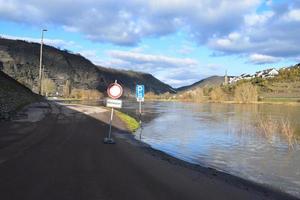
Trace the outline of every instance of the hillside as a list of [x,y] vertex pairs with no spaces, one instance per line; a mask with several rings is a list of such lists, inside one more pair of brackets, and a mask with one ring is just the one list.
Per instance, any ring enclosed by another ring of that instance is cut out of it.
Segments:
[[178,92],[182,92],[198,88],[202,88],[207,86],[208,87],[212,87],[222,85],[220,84],[224,83],[224,76],[213,76],[206,78],[194,83],[191,85],[185,86],[178,88],[177,89]]
[[33,93],[26,87],[16,81],[1,71],[0,72],[0,120],[9,118],[10,114],[14,112],[18,109],[28,104],[36,101],[40,99],[41,98],[37,95]]
[[257,78],[251,80],[251,83],[257,86],[259,90],[260,96],[265,99],[268,98],[283,98],[281,99],[290,98],[300,98],[300,63],[293,66],[288,67],[279,69],[279,74],[273,78],[269,78],[265,79]]
[[[53,80],[55,84],[55,93],[57,93],[60,97],[68,80],[72,89],[96,89],[102,92],[106,90],[107,85],[117,79],[119,83],[123,85],[127,94],[134,94],[136,84],[144,84],[146,91],[151,91],[157,94],[168,92],[174,92],[173,88],[157,79],[150,74],[99,67],[94,64],[79,54],[73,54],[66,50],[62,50],[46,45],[44,45],[43,55],[44,77]],[[1,70],[35,92],[38,92],[38,74],[39,58],[40,44],[17,40],[12,40],[0,38],[0,70]]]
[[224,77],[216,76],[207,78],[188,86],[178,88],[178,94],[167,97],[183,101],[206,102],[210,101],[215,102],[224,102],[228,101],[233,102],[246,103],[259,101],[268,102],[300,102],[300,63],[289,67],[284,67],[280,69],[269,68],[258,72],[252,75],[248,74],[243,74],[239,76],[233,77],[232,76],[228,77],[229,83],[227,84],[221,84],[225,81]]

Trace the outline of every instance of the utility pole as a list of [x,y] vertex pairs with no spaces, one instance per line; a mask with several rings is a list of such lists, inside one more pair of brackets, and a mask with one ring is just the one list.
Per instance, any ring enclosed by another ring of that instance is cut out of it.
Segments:
[[42,64],[43,54],[42,56],[43,52],[43,44],[44,32],[48,31],[46,30],[48,29],[42,29],[41,34],[41,41],[40,52],[40,56],[39,71],[39,81],[38,88],[39,86],[39,91],[38,91],[41,96],[42,82]]
[[44,70],[45,66],[43,65],[42,64],[42,69],[41,82],[42,83],[41,86],[41,94],[42,96],[44,91],[43,90],[43,79],[45,78],[44,75]]

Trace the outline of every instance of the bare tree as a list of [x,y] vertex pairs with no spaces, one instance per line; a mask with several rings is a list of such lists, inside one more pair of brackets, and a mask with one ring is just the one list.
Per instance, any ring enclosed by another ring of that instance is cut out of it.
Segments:
[[63,88],[63,93],[65,98],[70,96],[71,92],[71,81],[69,80],[67,80]]
[[225,101],[227,100],[227,96],[226,94],[221,87],[217,87],[213,89],[210,93],[210,99],[215,102],[220,102]]
[[46,78],[48,79],[43,79],[42,82],[42,95],[43,93],[46,97],[47,96],[52,93],[55,92],[56,88],[56,85],[53,80]]
[[256,102],[258,98],[258,94],[257,87],[250,83],[244,83],[242,84],[237,86],[235,90],[235,94],[234,97],[235,101],[241,103],[245,103]]

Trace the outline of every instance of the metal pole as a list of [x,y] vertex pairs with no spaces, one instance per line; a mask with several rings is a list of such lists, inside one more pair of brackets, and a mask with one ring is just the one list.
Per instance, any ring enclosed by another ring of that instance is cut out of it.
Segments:
[[110,140],[111,139],[111,135],[112,123],[113,118],[114,108],[112,108],[111,111],[110,123],[109,132],[108,139]]
[[141,115],[142,112],[141,107],[141,101],[139,101],[139,114]]
[[113,138],[111,138],[112,124],[114,109],[113,107],[111,110],[111,114],[109,126],[109,130],[108,137],[105,137],[103,141],[105,144],[115,144],[115,140],[114,142]]
[[39,94],[41,95],[42,79],[42,62],[43,54],[42,56],[43,52],[43,42],[44,32],[48,30],[44,29],[41,31],[41,41],[40,52],[40,56],[39,71]]
[[[44,78],[44,65],[42,65],[42,70],[41,79],[42,81]],[[43,84],[42,84],[41,85],[41,94],[42,96],[44,92],[43,89]],[[41,81],[41,83],[43,82]]]
[[141,141],[142,129],[142,120],[141,119],[142,115],[141,102],[140,100],[139,103],[139,117],[140,131],[140,139]]

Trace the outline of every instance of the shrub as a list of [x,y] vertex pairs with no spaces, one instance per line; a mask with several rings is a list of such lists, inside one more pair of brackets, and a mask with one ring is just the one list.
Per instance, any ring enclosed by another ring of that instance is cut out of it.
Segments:
[[147,92],[145,95],[145,99],[158,99],[158,95],[157,95],[153,92]]
[[43,79],[42,82],[42,87],[41,85],[42,93],[43,94],[45,94],[47,96],[52,93],[54,93],[56,89],[56,85],[53,80],[49,79]]
[[202,88],[195,88],[197,89],[187,91],[180,94],[177,98],[183,101],[187,101],[202,102],[204,99],[204,93]]
[[226,101],[228,99],[226,94],[221,87],[217,87],[213,89],[210,93],[210,100],[217,102]]
[[70,96],[71,92],[71,84],[70,80],[67,80],[64,86],[63,87],[63,95],[66,99],[67,98]]
[[285,119],[282,118],[280,122],[280,130],[283,136],[287,141],[289,145],[289,147],[294,148],[294,145],[298,143],[297,142],[294,128],[292,126],[289,120]]
[[79,99],[84,100],[97,100],[102,98],[103,96],[103,94],[97,90],[78,89],[73,89],[70,96],[71,96],[71,98]]
[[257,116],[256,128],[259,133],[260,133],[272,143],[272,139],[276,136],[280,137],[286,140],[288,144],[289,148],[294,148],[295,144],[297,144],[297,137],[295,133],[295,130],[292,125],[289,119],[285,118],[277,119],[275,119],[270,116]]
[[243,83],[237,86],[235,90],[234,96],[234,100],[237,102],[241,103],[245,103],[256,102],[258,99],[258,94],[257,87],[248,82],[249,83]]

